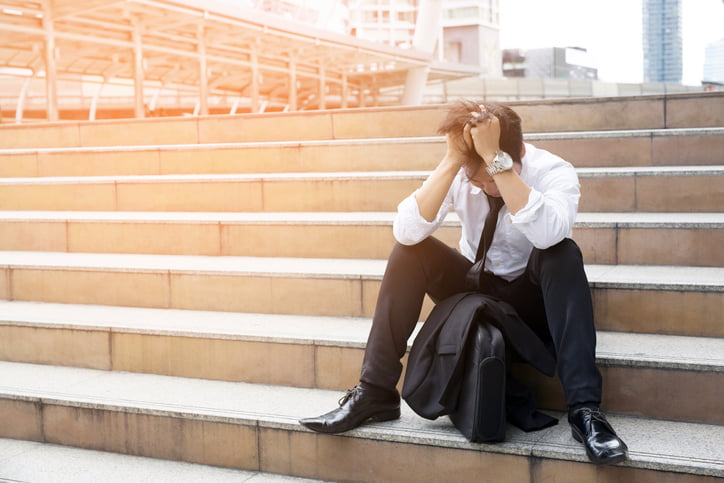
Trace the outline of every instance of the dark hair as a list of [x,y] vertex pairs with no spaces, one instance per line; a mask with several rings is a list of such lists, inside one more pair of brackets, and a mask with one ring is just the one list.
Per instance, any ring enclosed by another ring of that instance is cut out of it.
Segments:
[[[444,135],[449,133],[462,137],[464,125],[471,119],[471,112],[482,113],[481,105],[485,107],[486,111],[495,115],[500,121],[501,132],[500,137],[500,148],[511,156],[514,162],[521,163],[523,137],[521,120],[517,113],[505,105],[494,103],[480,103],[467,99],[462,99],[452,103],[445,118],[441,123],[437,132]],[[471,157],[472,162],[483,162],[474,149],[469,149],[467,154]]]

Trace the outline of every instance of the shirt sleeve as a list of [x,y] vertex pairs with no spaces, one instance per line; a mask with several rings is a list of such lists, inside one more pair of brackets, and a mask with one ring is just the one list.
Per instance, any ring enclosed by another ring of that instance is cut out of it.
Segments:
[[443,222],[449,212],[452,205],[452,187],[448,192],[434,220],[429,222],[420,214],[418,205],[415,197],[417,190],[402,201],[398,206],[397,215],[393,224],[393,233],[396,240],[403,245],[414,245],[422,241],[436,231]]
[[506,215],[506,220],[519,230],[536,248],[545,249],[558,243],[567,237],[571,237],[576,217],[580,195],[580,185],[575,170],[571,165],[566,163],[555,167],[543,175],[538,183],[531,187],[531,192],[526,206],[514,215],[510,214]]

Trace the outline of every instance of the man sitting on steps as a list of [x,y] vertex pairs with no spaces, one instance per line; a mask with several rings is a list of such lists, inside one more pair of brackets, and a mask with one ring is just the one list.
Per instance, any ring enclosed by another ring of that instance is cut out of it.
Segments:
[[[552,345],[555,352],[560,380],[563,386],[573,437],[583,444],[590,460],[597,464],[609,464],[625,460],[628,449],[599,410],[602,381],[594,360],[596,340],[591,296],[579,248],[571,239],[581,189],[573,166],[553,154],[523,142],[520,116],[507,106],[460,101],[452,105],[438,132],[446,135],[447,153],[421,187],[400,203],[393,228],[396,241],[383,278],[364,357],[359,384],[348,391],[336,409],[321,416],[299,420],[306,428],[325,433],[341,433],[368,422],[396,419],[400,414],[400,397],[396,387],[402,371],[401,358],[406,350],[407,342],[418,321],[425,293],[437,302],[452,295],[474,289],[507,301],[542,340]],[[462,234],[458,252],[432,236],[453,206],[462,223]],[[478,259],[480,271],[470,270]]]

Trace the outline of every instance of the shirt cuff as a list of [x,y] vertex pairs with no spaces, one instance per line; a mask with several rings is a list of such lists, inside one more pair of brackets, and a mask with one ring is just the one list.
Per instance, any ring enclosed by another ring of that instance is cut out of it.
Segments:
[[530,223],[536,220],[538,216],[538,212],[543,205],[544,198],[542,193],[531,188],[529,195],[527,204],[514,215],[509,213],[507,216],[510,223],[515,224],[523,224]]
[[436,229],[439,224],[440,213],[438,213],[436,219],[430,222],[423,218],[419,211],[419,207],[413,193],[402,201],[398,206],[398,215],[394,222],[393,229],[396,240],[405,245],[410,245],[418,243],[427,237]]

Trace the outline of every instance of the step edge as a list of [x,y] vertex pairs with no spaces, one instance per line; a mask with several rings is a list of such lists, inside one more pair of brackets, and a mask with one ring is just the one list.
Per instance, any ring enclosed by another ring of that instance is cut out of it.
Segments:
[[[0,387],[0,399],[18,400],[43,405],[55,405],[75,408],[175,418],[179,418],[297,432],[316,434],[299,425],[295,417],[285,415],[240,411],[222,410],[205,407],[133,400],[122,400],[84,395],[15,389]],[[451,427],[448,431],[403,427],[395,421],[364,426],[336,436],[408,444],[424,445],[445,448],[480,451],[496,454],[504,454],[531,457],[543,457],[567,461],[587,462],[578,443],[554,443],[543,440],[545,434],[531,440],[517,442],[509,441],[493,444],[478,444],[468,442]],[[695,458],[684,456],[668,455],[664,458],[657,454],[638,451],[629,451],[629,460],[622,465],[628,467],[709,476],[724,476],[724,464],[717,459]],[[674,423],[683,426],[694,427],[692,423]],[[716,426],[697,423],[698,426]]]
[[[54,252],[0,251],[0,267],[11,270],[24,269],[93,271],[110,271],[128,273],[193,274],[199,275],[256,276],[299,278],[359,280],[381,281],[387,261],[380,259],[344,259],[322,258],[268,257],[178,255]],[[724,292],[724,267],[700,267],[665,265],[619,265],[585,264],[590,286],[594,288],[711,292]],[[281,268],[268,269],[270,262]],[[320,265],[332,267],[326,270],[319,270]],[[37,260],[41,256],[46,258],[42,263]],[[638,277],[638,280],[630,281],[630,277]],[[347,268],[339,269],[340,264]],[[21,259],[13,260],[13,256]]]
[[[407,171],[370,171],[324,172],[273,173],[199,174],[128,175],[32,177],[0,178],[0,186],[51,185],[86,184],[149,184],[235,182],[242,183],[308,181],[413,180],[425,180],[430,174],[431,170],[409,170]],[[627,177],[720,176],[724,175],[724,165],[714,164],[710,165],[674,166],[643,166],[575,168],[579,178],[614,178]]]
[[[172,309],[133,308],[35,302],[0,302],[0,307],[11,307],[13,312],[0,320],[0,326],[39,328],[58,330],[94,331],[110,333],[209,339],[364,349],[371,319],[362,317],[304,316],[265,314],[231,314],[215,312]],[[628,367],[709,372],[724,372],[724,356],[718,359],[710,357],[672,356],[681,352],[676,347],[686,347],[692,344],[709,344],[707,351],[716,353],[717,347],[710,347],[717,338],[689,336],[658,336],[654,334],[634,334],[622,332],[596,331],[605,344],[608,339],[615,338],[609,344],[615,347],[621,346],[616,341],[622,338],[634,341],[641,351],[637,353],[618,351],[598,347],[596,356],[599,364],[614,367]],[[76,321],[71,314],[79,310],[99,312],[91,321]],[[143,326],[124,324],[108,317],[114,312],[121,312],[114,316],[122,319],[136,317],[145,321]],[[205,322],[194,327],[172,322],[183,318],[197,316]],[[52,310],[52,318],[41,314],[33,316],[33,309]],[[265,327],[279,323],[282,329],[276,334]],[[284,329],[285,323],[300,329],[296,334]],[[666,346],[660,353],[655,350],[664,340]],[[409,351],[416,332],[414,332],[406,345]],[[169,310],[180,317],[168,318]],[[220,327],[226,321],[228,326]],[[416,331],[422,326],[419,322]],[[71,313],[63,315],[64,310]]]
[[[34,148],[0,148],[0,155],[33,154],[127,152],[161,152],[187,150],[192,151],[234,149],[314,147],[319,146],[346,146],[378,144],[386,144],[444,143],[444,136],[411,136],[409,137],[389,137],[326,139],[314,139],[295,141],[254,141],[156,144],[52,147]],[[526,141],[549,140],[608,139],[692,136],[716,136],[724,134],[724,127],[695,127],[691,128],[652,128],[615,130],[536,132],[523,133]]]

